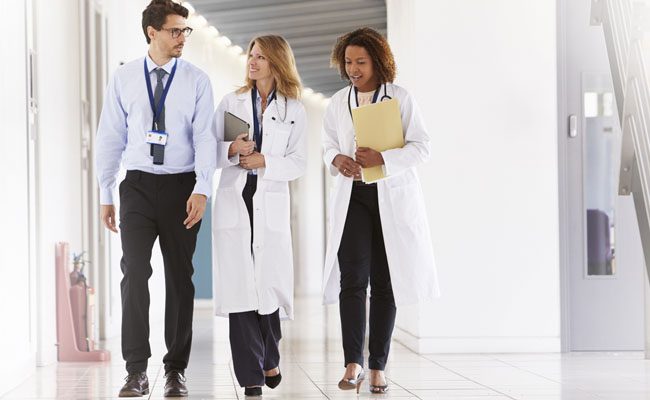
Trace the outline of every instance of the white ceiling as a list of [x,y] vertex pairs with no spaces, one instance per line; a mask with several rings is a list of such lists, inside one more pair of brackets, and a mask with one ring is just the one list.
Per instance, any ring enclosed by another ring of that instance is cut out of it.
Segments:
[[190,4],[215,27],[234,44],[245,49],[253,37],[262,34],[279,34],[286,38],[294,51],[299,72],[305,86],[329,96],[345,85],[334,68],[329,67],[330,53],[337,37],[356,28],[369,26],[386,35],[386,7],[385,0],[191,0]]

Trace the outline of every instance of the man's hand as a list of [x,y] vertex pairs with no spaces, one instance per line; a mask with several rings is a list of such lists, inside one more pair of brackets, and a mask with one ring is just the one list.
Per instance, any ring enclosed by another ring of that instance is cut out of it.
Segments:
[[364,147],[360,147],[356,149],[355,157],[357,162],[364,168],[368,168],[383,165],[384,161],[381,153],[374,150],[370,148]]
[[338,154],[333,160],[332,163],[338,170],[341,174],[347,177],[352,177],[356,179],[361,179],[361,168],[360,164],[356,162],[351,158],[342,154]]
[[245,156],[250,155],[253,151],[255,147],[255,142],[248,139],[248,133],[242,133],[229,145],[228,156],[229,158],[234,156],[236,154],[240,154],[241,156]]
[[186,219],[183,223],[187,230],[191,228],[202,219],[203,215],[205,211],[207,200],[207,196],[200,194],[195,193],[190,196],[186,204],[186,211],[188,215]]
[[249,155],[240,157],[240,166],[248,170],[251,170],[265,167],[265,160],[264,155],[258,152],[254,152]]
[[100,216],[101,220],[106,228],[115,233],[119,232],[116,227],[116,221],[115,217],[116,213],[114,205],[100,205]]

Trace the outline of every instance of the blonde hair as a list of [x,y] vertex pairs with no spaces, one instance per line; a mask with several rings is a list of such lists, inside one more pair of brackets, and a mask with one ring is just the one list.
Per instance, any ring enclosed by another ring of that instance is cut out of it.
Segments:
[[[286,97],[295,99],[299,98],[302,86],[300,77],[297,70],[294,56],[290,46],[286,40],[282,37],[277,35],[266,35],[253,38],[248,46],[247,55],[249,58],[253,47],[256,43],[268,61],[271,73],[275,80],[276,91]],[[255,81],[250,78],[247,72],[245,80],[245,85],[238,89],[236,93],[243,93],[252,89],[255,85]]]

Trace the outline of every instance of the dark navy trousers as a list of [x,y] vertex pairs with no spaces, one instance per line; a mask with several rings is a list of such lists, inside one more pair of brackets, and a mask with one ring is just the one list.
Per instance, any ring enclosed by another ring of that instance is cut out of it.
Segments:
[[252,386],[264,386],[264,371],[271,370],[279,366],[280,356],[278,346],[281,336],[279,309],[273,313],[268,315],[261,315],[254,311],[229,314],[230,330],[230,342],[235,375],[241,387]]
[[[273,313],[266,315],[260,315],[255,311],[251,311],[229,314],[230,343],[234,369],[236,377],[241,387],[252,386],[264,386],[264,371],[278,367],[280,358],[278,346],[281,336],[279,309]],[[247,182],[242,194],[249,216],[251,227],[251,245],[253,234],[253,225],[252,198],[256,191],[257,175],[248,175]]]

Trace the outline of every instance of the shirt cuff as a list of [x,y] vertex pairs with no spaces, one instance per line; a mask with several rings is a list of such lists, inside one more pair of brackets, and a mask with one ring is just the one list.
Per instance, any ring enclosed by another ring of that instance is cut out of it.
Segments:
[[100,205],[112,205],[114,204],[113,197],[113,189],[111,188],[108,188],[104,189],[100,189]]
[[204,195],[209,199],[211,195],[211,183],[197,178],[197,180],[193,191],[192,194],[200,194]]
[[237,153],[236,154],[228,159],[231,164],[234,165],[238,165],[240,162],[240,155],[241,154]]

